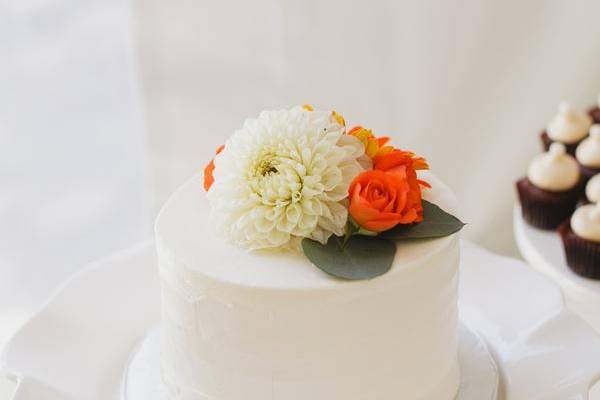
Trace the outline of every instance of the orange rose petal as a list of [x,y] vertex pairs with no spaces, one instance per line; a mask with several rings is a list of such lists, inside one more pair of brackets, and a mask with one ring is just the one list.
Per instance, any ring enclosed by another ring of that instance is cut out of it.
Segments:
[[400,223],[398,219],[384,219],[380,220],[372,220],[367,222],[363,227],[368,230],[374,232],[383,232],[392,229]]
[[417,180],[419,184],[428,188],[429,188],[433,187],[427,182],[419,179],[420,180]]
[[416,173],[412,166],[410,158],[405,154],[406,158],[399,158],[399,154],[394,155],[392,161],[397,160],[387,165],[391,167],[389,171],[377,170],[372,170],[364,172],[355,178],[350,187],[350,202],[349,211],[354,220],[363,228],[376,232],[388,230],[399,224],[407,224],[422,221],[422,208],[420,188]]
[[400,219],[399,223],[402,224],[406,224],[411,223],[417,218],[417,214],[416,210],[412,209],[411,209]]

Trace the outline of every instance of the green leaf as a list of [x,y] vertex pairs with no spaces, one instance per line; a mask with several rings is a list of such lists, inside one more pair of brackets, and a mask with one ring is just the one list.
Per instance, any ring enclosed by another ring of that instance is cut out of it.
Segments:
[[453,215],[446,212],[436,205],[427,201],[423,200],[423,221],[417,224],[403,225],[398,225],[394,228],[381,234],[384,237],[395,240],[420,239],[438,238],[448,236],[461,230],[466,225]]
[[344,237],[332,236],[326,245],[306,238],[302,242],[304,253],[313,264],[328,274],[340,278],[351,280],[361,280],[374,278],[387,272],[391,268],[396,251],[396,245],[392,241],[379,237],[374,237],[357,235],[349,237],[344,245]]

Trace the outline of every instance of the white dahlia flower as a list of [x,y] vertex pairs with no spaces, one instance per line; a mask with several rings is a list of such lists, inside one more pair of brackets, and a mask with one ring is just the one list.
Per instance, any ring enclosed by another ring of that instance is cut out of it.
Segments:
[[242,129],[235,132],[226,143],[225,148],[215,159],[214,183],[209,191],[208,196],[212,211],[212,223],[233,243],[248,249],[298,248],[302,238],[310,238],[325,244],[332,234],[344,235],[348,216],[346,200],[350,183],[364,168],[360,165],[365,161],[364,147],[358,139],[345,134],[344,127],[338,124],[330,112],[309,111],[299,107],[290,110],[270,111],[262,112],[258,118],[246,120]]

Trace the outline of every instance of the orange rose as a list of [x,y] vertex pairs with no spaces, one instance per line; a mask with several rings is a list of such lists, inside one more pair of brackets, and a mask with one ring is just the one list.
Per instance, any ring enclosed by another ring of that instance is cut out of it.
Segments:
[[394,173],[394,172],[398,172],[406,176],[412,190],[420,192],[419,184],[427,187],[431,187],[427,182],[417,179],[416,170],[421,170],[430,169],[426,161],[423,157],[416,157],[414,153],[395,149],[387,154],[378,155],[373,158],[373,169]]
[[422,221],[423,215],[421,185],[429,187],[431,186],[427,183],[418,179],[416,170],[429,169],[425,159],[421,157],[416,157],[414,153],[393,149],[392,151],[380,153],[373,157],[373,170],[362,173],[351,184],[349,191],[350,204],[349,211],[351,216],[361,227],[374,232],[381,232],[391,229],[399,224],[417,223]]
[[372,158],[378,155],[382,155],[392,151],[394,147],[386,146],[387,142],[391,139],[388,137],[375,137],[371,130],[364,128],[361,126],[356,126],[346,133],[349,135],[354,136],[360,140],[363,144],[365,148],[365,153],[371,158]]
[[391,229],[399,224],[408,224],[422,221],[422,213],[421,194],[418,184],[412,188],[406,175],[400,170],[394,172],[387,172],[379,170],[371,170],[362,173],[352,182],[349,191],[350,204],[349,213],[357,224],[370,231],[381,232]]
[[[213,173],[215,168],[214,159],[205,167],[204,172],[204,187],[205,191],[209,191],[209,190],[214,182],[214,180]],[[216,153],[217,155],[221,153],[225,147],[226,146],[222,145],[217,149]]]

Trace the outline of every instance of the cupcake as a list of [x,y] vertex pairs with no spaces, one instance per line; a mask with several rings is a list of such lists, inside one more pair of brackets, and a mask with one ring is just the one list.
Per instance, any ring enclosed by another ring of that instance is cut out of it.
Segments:
[[596,203],[583,206],[577,209],[571,218],[563,223],[559,229],[565,250],[568,266],[577,274],[584,277],[595,279],[600,279],[600,203]]
[[584,182],[586,182],[600,172],[600,125],[593,125],[590,131],[590,136],[582,141],[577,147],[576,152],[576,159],[580,166],[580,169]]
[[599,94],[597,101],[597,105],[591,109],[590,108],[589,115],[596,124],[600,124],[600,96]]
[[600,174],[597,174],[588,181],[586,186],[585,193],[585,197],[586,203],[600,203]]
[[564,145],[560,143],[552,143],[549,152],[541,154],[534,159],[529,167],[527,176],[516,183],[522,209],[523,218],[530,224],[538,228],[550,230],[555,229],[572,214],[581,195],[580,176],[579,167],[575,159],[567,153]]
[[577,146],[588,134],[589,129],[592,124],[592,121],[589,115],[580,113],[567,103],[563,101],[559,107],[558,113],[554,116],[548,124],[546,130],[541,134],[541,138],[545,151],[549,150],[551,143],[556,142],[564,143],[569,154],[574,155]]

